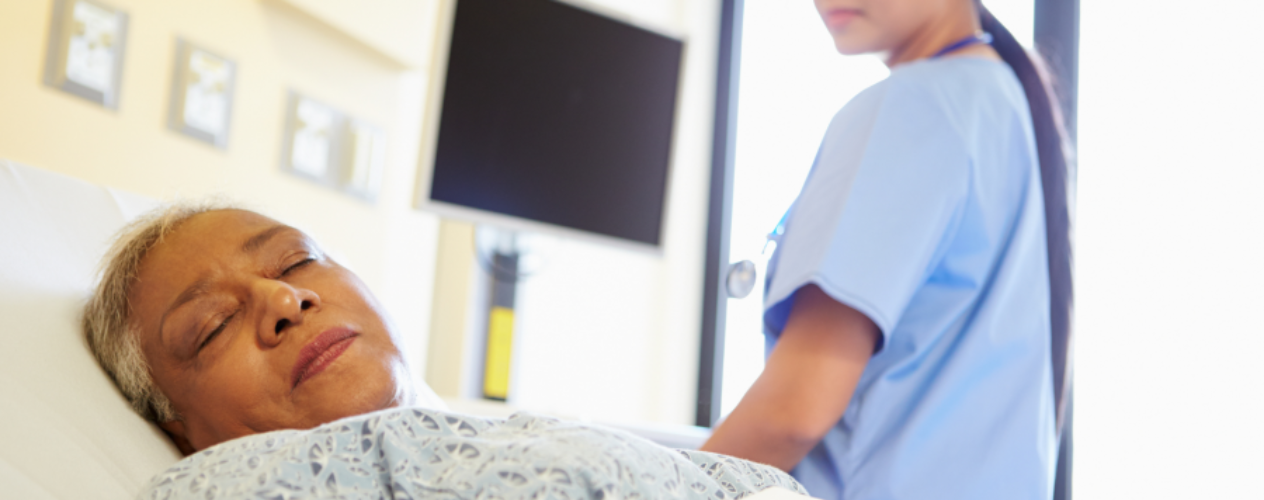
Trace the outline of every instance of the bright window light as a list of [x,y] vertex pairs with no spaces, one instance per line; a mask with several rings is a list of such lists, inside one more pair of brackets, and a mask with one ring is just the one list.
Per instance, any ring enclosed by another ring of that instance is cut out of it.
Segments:
[[1261,2],[1218,0],[1191,4],[1168,0],[1082,1],[1079,103],[1079,194],[1076,224],[1076,389],[1074,499],[1197,499],[1264,499],[1264,316],[1264,150],[1260,146],[1264,137],[1264,74],[1259,65]]

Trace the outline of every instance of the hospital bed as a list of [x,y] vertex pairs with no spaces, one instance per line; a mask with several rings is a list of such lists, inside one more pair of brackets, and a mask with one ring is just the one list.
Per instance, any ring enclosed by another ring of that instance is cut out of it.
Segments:
[[[132,498],[152,476],[179,460],[180,454],[157,428],[135,415],[92,358],[80,332],[81,307],[90,289],[98,262],[114,232],[128,220],[154,206],[155,202],[143,197],[0,159],[0,337],[0,495],[0,499]],[[782,490],[761,492],[760,499],[805,498]]]

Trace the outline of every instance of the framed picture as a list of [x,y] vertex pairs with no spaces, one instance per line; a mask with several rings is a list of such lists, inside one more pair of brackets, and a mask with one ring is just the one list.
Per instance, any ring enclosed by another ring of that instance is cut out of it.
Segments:
[[340,141],[345,119],[342,113],[323,103],[291,91],[288,98],[285,139],[282,158],[282,169],[297,175],[333,187],[338,185],[340,178],[338,166],[341,149]]
[[222,149],[226,149],[230,122],[236,72],[235,62],[183,40],[177,40],[177,46],[168,123],[169,128]]
[[385,134],[375,126],[350,116],[324,103],[291,91],[288,98],[286,124],[281,164],[283,170],[369,202],[374,202],[381,188],[385,161]]
[[46,59],[45,84],[81,97],[110,109],[117,109],[129,16],[124,12],[94,0],[56,0],[50,28],[50,36]]
[[374,201],[381,188],[385,161],[385,136],[379,129],[365,122],[352,119],[347,122],[343,162],[342,186],[348,193],[368,201]]

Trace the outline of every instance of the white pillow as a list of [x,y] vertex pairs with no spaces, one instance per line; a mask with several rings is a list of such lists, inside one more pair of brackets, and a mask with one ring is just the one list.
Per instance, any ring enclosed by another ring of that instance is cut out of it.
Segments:
[[0,406],[0,484],[5,498],[132,498],[150,477],[181,457],[159,430],[135,415],[90,354],[80,328],[82,305],[90,290],[98,261],[105,250],[110,236],[132,217],[155,205],[144,198],[0,159]]

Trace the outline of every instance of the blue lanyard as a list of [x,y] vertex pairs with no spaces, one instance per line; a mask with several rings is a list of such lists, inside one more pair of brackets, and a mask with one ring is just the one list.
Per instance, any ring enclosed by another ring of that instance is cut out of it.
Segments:
[[769,244],[775,243],[779,244],[785,229],[788,218],[793,208],[793,203],[790,208],[784,213],[782,217],[773,230],[767,235],[765,244],[762,253],[766,253]]
[[934,59],[969,46],[977,44],[990,44],[993,38],[991,34],[986,32],[976,32],[943,48],[933,55],[930,59]]

